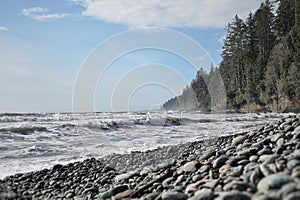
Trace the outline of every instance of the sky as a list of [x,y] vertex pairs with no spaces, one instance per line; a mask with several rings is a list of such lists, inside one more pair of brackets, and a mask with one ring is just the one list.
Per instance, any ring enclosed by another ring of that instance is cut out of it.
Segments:
[[[163,0],[56,0],[2,0],[0,8],[0,112],[61,112],[84,111],[112,111],[145,110],[159,108],[166,100],[181,93],[184,87],[195,77],[197,70],[201,67],[207,70],[213,65],[218,66],[221,61],[221,54],[226,25],[237,13],[240,18],[245,19],[250,11],[256,10],[263,1],[257,0]],[[105,64],[104,60],[108,57],[112,59]]]

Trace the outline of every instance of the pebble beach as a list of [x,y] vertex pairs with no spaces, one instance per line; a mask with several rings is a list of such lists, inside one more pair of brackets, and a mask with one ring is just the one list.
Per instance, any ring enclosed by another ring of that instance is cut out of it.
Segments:
[[128,154],[113,154],[100,158],[92,158],[79,162],[75,162],[64,165],[57,164],[50,168],[35,172],[15,174],[0,180],[0,199],[133,199],[156,200],[181,200],[239,199],[243,200],[252,199],[264,200],[271,199],[277,200],[281,199],[292,200],[300,199],[300,115],[291,114],[291,115],[271,124],[267,124],[256,130],[247,132],[202,140],[171,146],[161,147],[155,150],[143,151],[135,151]]

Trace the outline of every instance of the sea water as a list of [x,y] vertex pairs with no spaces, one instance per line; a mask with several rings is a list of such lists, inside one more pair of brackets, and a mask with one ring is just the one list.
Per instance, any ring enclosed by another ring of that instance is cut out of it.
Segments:
[[288,114],[265,113],[261,114],[204,114],[196,112],[124,112],[122,113],[34,113],[24,114],[6,113],[0,114],[0,179],[13,174],[39,170],[50,167],[58,163],[65,164],[71,162],[83,160],[92,157],[102,157],[109,154],[116,153],[129,153],[132,151],[143,151],[156,148],[161,146],[172,145],[218,136],[233,134],[244,132],[258,128],[263,125],[277,120]]

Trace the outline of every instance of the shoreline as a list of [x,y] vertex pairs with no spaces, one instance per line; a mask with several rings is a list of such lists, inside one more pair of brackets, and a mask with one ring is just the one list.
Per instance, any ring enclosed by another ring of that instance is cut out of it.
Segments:
[[300,114],[287,117],[271,124],[264,125],[260,129],[248,132],[202,140],[171,146],[167,146],[143,152],[132,152],[128,154],[113,154],[100,158],[87,159],[81,162],[76,162],[65,165],[56,164],[52,168],[34,172],[9,176],[0,181],[0,199],[50,199],[55,198],[84,199],[88,198],[103,199],[129,199],[133,198],[156,199],[225,199],[235,197],[239,199],[264,199],[269,198],[278,199],[296,197],[300,197]]

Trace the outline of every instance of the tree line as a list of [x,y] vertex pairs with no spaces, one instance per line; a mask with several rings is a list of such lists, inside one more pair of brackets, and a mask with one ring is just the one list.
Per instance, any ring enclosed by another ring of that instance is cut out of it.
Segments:
[[[217,105],[212,102],[212,92],[219,93],[217,85],[214,90],[208,90],[215,82],[216,77],[220,74],[222,78],[226,92],[226,102],[228,110],[241,111],[252,111],[263,110],[282,111],[288,107],[296,107],[300,108],[300,0],[280,0],[273,2],[266,0],[260,6],[254,13],[250,12],[248,16],[245,20],[241,19],[236,15],[226,28],[227,32],[224,41],[222,53],[222,61],[218,68],[212,67],[208,73],[201,68],[198,72],[195,79],[184,89],[182,94],[167,101],[163,106],[166,110],[190,110],[199,109],[203,111],[210,111]],[[275,4],[277,8],[275,11]]]

